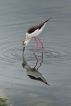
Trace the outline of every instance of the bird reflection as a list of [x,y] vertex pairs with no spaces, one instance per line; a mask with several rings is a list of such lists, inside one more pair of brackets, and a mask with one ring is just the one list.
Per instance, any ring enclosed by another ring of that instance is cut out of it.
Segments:
[[34,53],[35,60],[36,58],[36,63],[34,67],[35,68],[31,68],[26,61],[24,57],[24,54],[23,56],[23,60],[22,65],[24,69],[25,67],[26,71],[28,77],[29,76],[31,79],[36,80],[43,82],[48,85],[49,85],[45,79],[39,71],[38,73],[38,70],[42,64],[43,62],[43,52],[41,56],[41,61],[39,65],[38,63],[38,59],[36,55]]

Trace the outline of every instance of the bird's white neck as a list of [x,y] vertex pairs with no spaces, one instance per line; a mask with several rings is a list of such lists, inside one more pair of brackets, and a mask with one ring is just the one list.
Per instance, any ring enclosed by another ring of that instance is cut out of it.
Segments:
[[28,44],[31,39],[31,38],[25,40],[26,46]]

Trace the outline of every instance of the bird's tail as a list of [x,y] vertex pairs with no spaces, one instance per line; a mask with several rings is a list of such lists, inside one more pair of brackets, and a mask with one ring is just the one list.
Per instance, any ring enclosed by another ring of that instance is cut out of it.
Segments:
[[44,23],[48,22],[51,18],[49,18],[49,19],[44,22]]

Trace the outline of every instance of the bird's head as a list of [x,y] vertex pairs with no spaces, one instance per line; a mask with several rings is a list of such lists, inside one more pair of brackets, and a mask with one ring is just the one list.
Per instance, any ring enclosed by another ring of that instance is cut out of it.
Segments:
[[28,43],[29,41],[28,40],[24,40],[23,42],[22,40],[22,45],[25,47]]

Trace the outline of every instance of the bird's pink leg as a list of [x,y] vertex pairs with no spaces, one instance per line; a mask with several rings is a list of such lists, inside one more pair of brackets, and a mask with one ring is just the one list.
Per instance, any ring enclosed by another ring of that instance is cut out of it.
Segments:
[[33,52],[34,53],[35,53],[38,47],[38,42],[36,37],[34,37],[36,42],[36,46]]
[[44,53],[44,45],[42,41],[37,37],[36,37],[39,41],[42,47],[42,53]]

